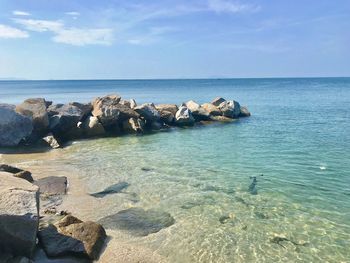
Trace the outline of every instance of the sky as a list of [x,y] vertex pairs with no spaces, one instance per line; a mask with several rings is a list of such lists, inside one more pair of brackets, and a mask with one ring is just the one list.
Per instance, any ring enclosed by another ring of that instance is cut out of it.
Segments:
[[41,79],[123,79],[186,78],[315,77],[350,76],[350,0],[176,0],[139,0],[0,0],[0,78]]

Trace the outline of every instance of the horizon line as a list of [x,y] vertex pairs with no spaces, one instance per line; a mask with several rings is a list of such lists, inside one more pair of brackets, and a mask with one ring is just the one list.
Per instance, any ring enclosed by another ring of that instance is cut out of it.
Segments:
[[242,79],[305,79],[328,78],[350,78],[350,76],[318,76],[296,77],[287,77],[283,76],[285,77],[186,77],[180,78],[182,77],[176,78],[104,78],[98,78],[94,79],[92,78],[80,79],[81,78],[73,79],[36,79],[14,78],[0,78],[0,81],[141,81],[164,80],[219,80]]

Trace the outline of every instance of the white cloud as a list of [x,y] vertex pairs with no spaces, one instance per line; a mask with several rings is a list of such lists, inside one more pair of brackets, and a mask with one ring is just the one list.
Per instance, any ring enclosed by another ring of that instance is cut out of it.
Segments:
[[52,38],[54,42],[69,44],[78,46],[91,45],[91,44],[98,45],[111,45],[113,38],[113,33],[112,29],[85,29],[72,28],[68,29],[64,29],[57,32],[57,35]]
[[41,20],[27,19],[14,19],[15,22],[22,25],[28,30],[39,32],[43,32],[48,31],[57,32],[63,29],[64,24],[60,21]]
[[67,15],[74,16],[79,16],[80,14],[81,13],[74,11],[70,11],[72,12],[68,12],[64,13]]
[[14,10],[12,13],[13,15],[20,16],[30,16],[31,14],[27,12],[18,10]]
[[15,22],[23,26],[28,30],[39,32],[51,32],[55,34],[52,38],[53,41],[59,43],[71,44],[72,45],[81,46],[94,44],[95,45],[111,45],[113,40],[113,30],[109,28],[100,28],[96,29],[84,28],[70,28],[66,27],[62,21],[56,20],[53,21],[49,20],[20,19],[19,19],[14,19]]
[[208,9],[209,11],[213,11],[217,13],[234,13],[251,12],[255,12],[259,10],[260,8],[259,6],[250,4],[242,4],[240,3],[227,0],[208,0]]
[[16,28],[0,24],[0,38],[28,38],[29,36],[30,35],[26,32]]

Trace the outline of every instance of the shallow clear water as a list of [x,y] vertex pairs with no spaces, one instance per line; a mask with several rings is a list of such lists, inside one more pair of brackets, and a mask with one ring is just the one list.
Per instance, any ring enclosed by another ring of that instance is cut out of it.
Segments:
[[[86,181],[89,193],[99,191],[115,183],[124,181],[130,184],[125,193],[107,196],[97,207],[86,208],[94,220],[131,206],[160,209],[168,212],[177,220],[173,226],[144,238],[126,237],[126,241],[148,247],[166,257],[172,262],[349,262],[350,255],[350,79],[346,78],[328,79],[275,79],[123,81],[0,82],[0,101],[15,103],[27,97],[43,96],[58,102],[91,100],[93,96],[116,92],[127,98],[134,98],[141,102],[181,102],[191,99],[203,103],[218,95],[237,100],[251,110],[253,116],[228,124],[216,124],[185,129],[178,129],[142,136],[128,136],[80,141],[58,152],[38,155],[15,155],[15,160],[9,155],[3,154],[2,159],[35,166],[41,165],[53,170],[74,169],[79,177]],[[253,195],[248,190],[252,176],[257,176],[257,194]],[[276,235],[286,237],[289,241],[284,241],[279,244],[272,242]],[[230,218],[223,225],[219,219],[227,214]],[[45,161],[45,155],[51,156],[52,161]]]

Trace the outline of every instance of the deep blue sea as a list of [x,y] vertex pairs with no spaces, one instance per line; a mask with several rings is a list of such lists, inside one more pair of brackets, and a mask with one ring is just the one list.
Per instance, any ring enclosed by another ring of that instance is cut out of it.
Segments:
[[[127,99],[134,98],[137,102],[172,103],[180,104],[191,99],[201,103],[208,102],[218,96],[236,100],[249,108],[253,116],[228,124],[215,124],[185,129],[179,129],[142,136],[128,136],[78,141],[65,149],[39,154],[29,154],[1,155],[2,160],[35,169],[42,166],[49,171],[73,170],[86,183],[88,192],[95,192],[103,189],[114,183],[124,181],[130,184],[125,194],[110,195],[106,200],[89,200],[90,204],[79,212],[93,220],[132,206],[167,211],[177,220],[174,225],[148,237],[139,238],[122,236],[127,242],[148,248],[173,262],[350,262],[350,78],[282,78],[278,79],[214,79],[192,80],[113,80],[79,81],[0,81],[0,103],[18,103],[28,97],[43,97],[56,103],[73,101],[88,102],[97,96],[116,93]],[[257,176],[256,195],[248,191],[252,176]],[[76,204],[78,208],[83,199],[78,199]],[[225,216],[225,223],[219,222]]]

